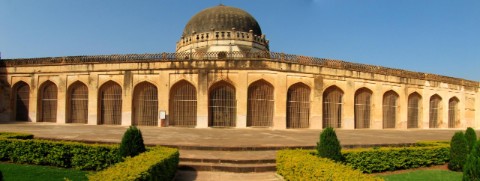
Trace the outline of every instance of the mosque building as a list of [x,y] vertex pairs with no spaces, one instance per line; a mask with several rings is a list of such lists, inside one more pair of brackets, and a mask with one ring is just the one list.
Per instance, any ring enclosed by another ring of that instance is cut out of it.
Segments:
[[221,5],[205,9],[194,15],[186,25],[173,53],[53,57],[6,59],[0,60],[0,121],[50,122],[59,124],[118,125],[126,126],[131,125],[165,127],[187,127],[198,128],[217,127],[291,129],[300,128],[321,129],[327,127],[343,129],[423,129],[480,127],[480,103],[479,82],[444,76],[349,62],[274,52],[269,52],[269,42],[254,17],[245,11],[234,7]]

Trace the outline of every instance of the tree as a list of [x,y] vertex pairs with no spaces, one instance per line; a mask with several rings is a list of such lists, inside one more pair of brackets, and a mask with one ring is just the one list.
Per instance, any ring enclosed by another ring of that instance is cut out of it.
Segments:
[[468,127],[466,131],[465,136],[467,143],[467,148],[468,146],[467,153],[470,153],[471,152],[474,145],[477,140],[477,136],[473,128],[469,127]]
[[329,127],[324,129],[320,135],[320,139],[317,143],[317,148],[318,156],[320,157],[327,158],[331,159],[335,161],[342,161],[343,157],[341,153],[341,148],[340,143],[333,128]]
[[467,156],[467,141],[463,133],[463,132],[460,131],[455,133],[451,140],[450,145],[450,160],[448,166],[449,169],[455,171],[461,171],[463,166],[465,163]]
[[464,166],[463,173],[463,181],[479,181],[480,179],[480,141],[479,139],[474,145],[471,153],[470,153]]
[[119,150],[119,155],[122,157],[126,157],[128,156],[133,157],[137,155],[146,151],[146,150],[141,132],[141,131],[134,126],[130,126],[126,131],[123,136],[121,144]]

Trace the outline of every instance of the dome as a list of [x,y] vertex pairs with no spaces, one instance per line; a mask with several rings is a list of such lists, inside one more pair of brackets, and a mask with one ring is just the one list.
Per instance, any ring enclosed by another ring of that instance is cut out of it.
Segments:
[[258,23],[252,15],[241,9],[228,6],[221,5],[205,9],[193,16],[187,24],[184,29],[182,36],[190,35],[194,33],[209,32],[213,29],[216,31],[231,31],[233,27],[237,31],[248,32],[252,30],[254,35],[258,36],[262,35],[261,29]]

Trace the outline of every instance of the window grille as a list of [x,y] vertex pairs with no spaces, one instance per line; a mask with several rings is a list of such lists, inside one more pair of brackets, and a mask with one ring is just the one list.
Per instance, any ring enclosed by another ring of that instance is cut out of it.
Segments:
[[287,128],[309,128],[310,106],[310,88],[302,83],[298,83],[293,85],[288,89],[287,96]]
[[214,127],[234,127],[236,123],[236,100],[235,89],[230,85],[224,82],[220,82],[211,89],[209,96],[209,126]]
[[395,92],[391,91],[390,91],[386,93],[385,92],[383,99],[383,128],[394,128],[396,127],[397,117],[398,103],[397,105],[398,96]]
[[56,122],[57,114],[57,88],[55,84],[49,81],[47,81],[41,86],[39,99],[40,99],[38,108],[39,116],[38,122]]
[[157,90],[156,86],[148,82],[144,82],[137,85],[134,90],[133,103],[133,113],[132,124],[140,126],[158,126],[158,99]]
[[99,112],[100,110],[99,119],[99,124],[112,125],[121,125],[122,103],[122,90],[120,85],[111,81],[106,83],[100,88],[99,95]]
[[458,99],[454,97],[455,98],[451,98],[449,102],[449,120],[448,124],[449,128],[456,128],[457,125],[459,121],[458,117],[459,113],[458,106]]
[[68,106],[67,123],[80,123],[87,124],[88,122],[88,89],[86,85],[80,82],[78,82],[71,85],[68,98]]
[[339,88],[335,87],[330,87],[324,92],[323,97],[323,128],[331,127],[334,128],[341,128],[342,114],[343,97],[343,93]]
[[273,91],[273,86],[266,82],[262,80],[263,81],[258,81],[249,86],[248,90],[247,121],[247,126],[270,127],[273,125],[274,98]]
[[197,93],[195,87],[191,84],[185,81],[182,81],[177,83],[172,87],[170,95],[170,108],[169,125],[174,126],[180,126],[191,127],[196,126],[197,114]]
[[438,128],[440,122],[439,117],[441,114],[441,109],[440,105],[441,99],[438,95],[435,95],[431,97],[430,102],[429,122],[429,127],[432,128]]
[[370,127],[371,106],[371,101],[372,93],[370,90],[363,88],[365,89],[362,89],[358,90],[355,96],[355,105],[354,109],[355,119],[355,129],[368,128]]
[[421,98],[419,94],[415,93],[413,93],[409,96],[408,103],[408,111],[407,124],[407,128],[418,128],[419,120],[420,102]]
[[15,120],[20,121],[28,121],[29,119],[28,115],[29,111],[29,100],[30,90],[29,86],[25,83],[24,82],[20,82],[18,83],[17,83],[14,90],[15,90],[14,94],[15,112]]

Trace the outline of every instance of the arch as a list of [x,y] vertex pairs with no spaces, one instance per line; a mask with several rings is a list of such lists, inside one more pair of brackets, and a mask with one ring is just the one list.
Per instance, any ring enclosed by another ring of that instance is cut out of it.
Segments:
[[219,81],[211,86],[209,93],[209,127],[234,127],[236,123],[236,91],[234,87],[226,81]]
[[356,91],[354,101],[355,106],[354,109],[355,129],[368,128],[370,128],[371,116],[371,100],[373,92],[370,89],[366,88],[361,88]]
[[262,79],[253,83],[248,87],[247,120],[247,126],[269,127],[273,126],[274,98],[274,87],[269,83]]
[[448,121],[448,127],[451,128],[456,128],[459,124],[460,123],[459,116],[459,110],[458,106],[459,100],[457,97],[452,97],[449,101],[449,105],[448,116],[449,120]]
[[153,84],[145,81],[140,83],[135,86],[132,100],[133,104],[132,110],[133,114],[132,115],[132,124],[138,126],[158,126],[158,94],[157,87]]
[[443,108],[441,104],[442,99],[438,94],[434,94],[436,95],[431,96],[430,101],[429,120],[429,128],[438,128],[441,122],[441,117],[443,109]]
[[419,128],[419,123],[421,123],[421,98],[420,94],[419,94],[416,92],[409,94],[408,100],[407,117],[407,128]]
[[122,90],[121,86],[117,83],[113,81],[108,81],[101,86],[99,90],[98,99],[98,112],[99,110],[98,119],[98,124],[113,125],[120,125],[122,116]]
[[310,108],[310,93],[311,91],[309,87],[303,83],[297,83],[290,86],[287,93],[287,128],[309,128]]
[[83,83],[79,81],[76,81],[76,82],[69,86],[68,90],[67,99],[67,123],[80,123],[87,124],[88,122],[88,87]]
[[343,94],[344,94],[342,90],[336,86],[331,86],[324,91],[323,96],[323,128],[331,127],[334,128],[341,128],[342,122],[342,116],[343,108],[342,110],[343,100]]
[[58,92],[57,87],[54,83],[50,81],[46,81],[40,86],[39,91],[37,111],[38,117],[38,122],[56,122],[57,120],[57,100]]
[[172,86],[170,93],[170,108],[169,125],[176,126],[184,126],[191,127],[196,126],[197,116],[197,93],[196,89],[193,84],[185,80],[181,80]]
[[13,109],[15,117],[14,119],[17,121],[29,121],[29,104],[30,88],[28,84],[22,81],[16,83],[13,87],[13,105],[14,103]]
[[383,97],[383,128],[395,128],[396,126],[399,106],[398,105],[398,100],[399,96],[395,91],[391,90],[385,93]]

